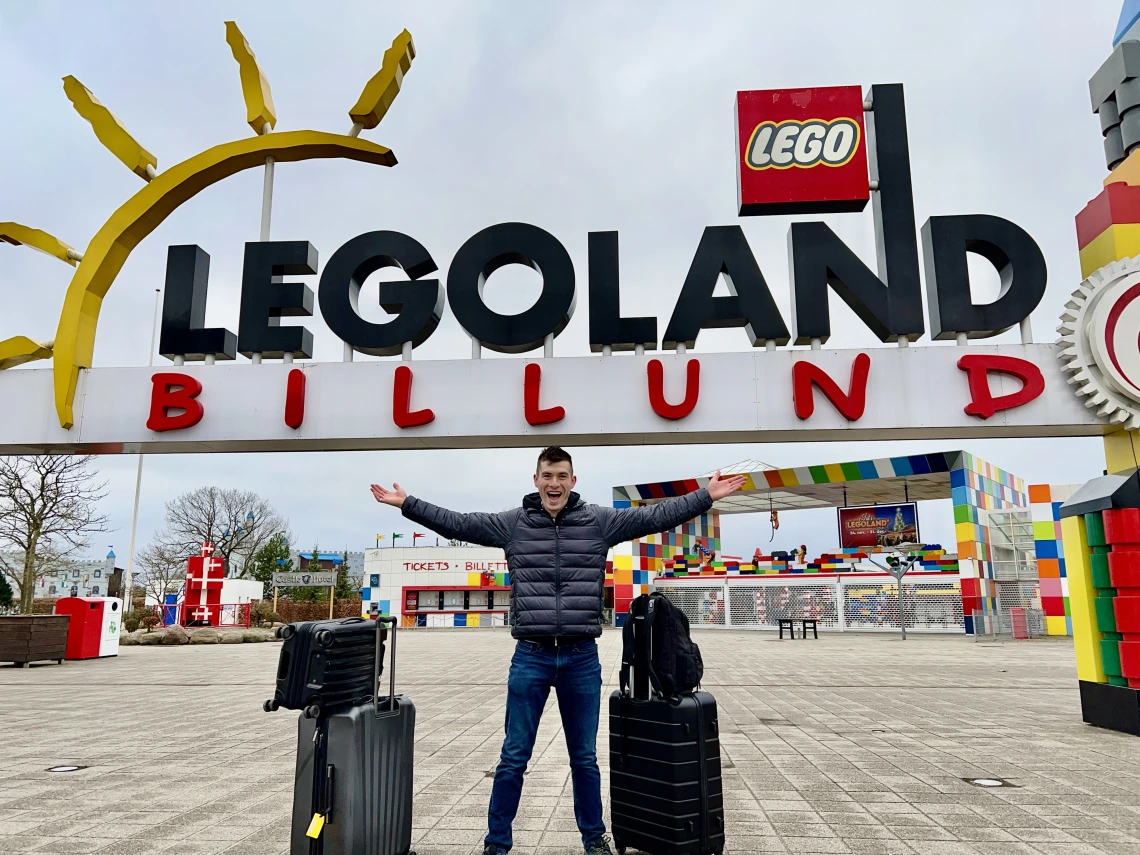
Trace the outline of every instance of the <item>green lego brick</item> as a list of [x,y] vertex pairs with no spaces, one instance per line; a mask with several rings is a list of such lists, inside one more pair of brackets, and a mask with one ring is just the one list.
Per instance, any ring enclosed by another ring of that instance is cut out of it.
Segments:
[[955,524],[960,523],[973,523],[974,521],[971,517],[971,508],[967,505],[957,505],[953,507],[954,520]]
[[1114,640],[1105,640],[1100,642],[1103,668],[1106,675],[1110,677],[1123,677],[1122,672],[1119,648],[1119,643]]
[[1108,676],[1107,681],[1110,685],[1127,687],[1129,683],[1127,678],[1115,676]]
[[844,476],[844,480],[849,481],[858,481],[863,479],[857,463],[845,463],[840,465],[842,471]]
[[1108,563],[1106,554],[1093,553],[1090,557],[1091,580],[1093,588],[1102,589],[1106,589],[1111,587],[1110,575]]
[[1088,546],[1105,546],[1106,542],[1102,515],[1100,512],[1084,514],[1086,528]]
[[1064,609],[1064,614],[1067,618],[1071,618],[1070,603],[1069,597],[1064,597],[1063,601]]
[[1097,629],[1103,632],[1110,632],[1115,633],[1117,629],[1113,605],[1115,599],[1111,597],[1097,597],[1094,601],[1094,605],[1097,621]]

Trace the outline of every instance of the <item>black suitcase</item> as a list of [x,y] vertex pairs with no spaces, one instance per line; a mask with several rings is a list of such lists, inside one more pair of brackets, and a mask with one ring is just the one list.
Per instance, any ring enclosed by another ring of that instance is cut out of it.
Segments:
[[373,673],[378,662],[381,672],[386,629],[375,620],[362,618],[348,618],[294,623],[277,629],[277,636],[283,640],[279,661],[274,697],[263,704],[266,711],[274,711],[281,707],[303,711],[310,717],[352,705],[374,694],[378,679]]
[[[299,717],[297,759],[292,819],[290,855],[411,855],[411,835],[415,707],[407,698],[395,695],[395,619],[382,617],[377,620],[392,623],[390,678],[388,697],[369,698],[366,703],[313,718]],[[377,664],[383,659],[379,632],[375,637]],[[378,691],[379,667],[375,673]]]
[[[716,700],[708,692],[698,691],[667,700],[649,688],[657,683],[651,668],[649,642],[655,605],[650,597],[647,617],[629,615],[624,632],[624,647],[619,689],[610,696],[610,794],[611,830],[618,855],[631,848],[652,855],[721,855],[725,845],[724,816]],[[631,665],[634,670],[635,683],[632,693],[629,679]]]

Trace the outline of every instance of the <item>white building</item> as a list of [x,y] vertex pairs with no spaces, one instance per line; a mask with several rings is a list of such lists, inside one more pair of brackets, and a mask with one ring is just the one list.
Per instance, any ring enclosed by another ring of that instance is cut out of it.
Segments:
[[[71,596],[107,596],[108,586],[115,569],[116,556],[112,549],[104,559],[87,558],[69,561],[66,567],[38,579],[35,598],[55,598]],[[15,570],[18,576],[24,560],[23,551],[10,550],[2,554],[3,562]],[[9,578],[16,599],[20,596],[19,579]]]
[[505,624],[510,604],[509,577],[505,555],[501,549],[470,546],[455,547],[393,547],[364,550],[364,584],[361,588],[363,616],[399,615],[403,626],[501,626]]

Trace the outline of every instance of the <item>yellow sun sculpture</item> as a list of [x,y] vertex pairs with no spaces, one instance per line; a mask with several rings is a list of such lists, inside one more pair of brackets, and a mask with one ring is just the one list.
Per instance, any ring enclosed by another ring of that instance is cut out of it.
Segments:
[[73,405],[80,370],[91,366],[97,324],[103,299],[134,248],[176,209],[202,190],[241,171],[264,165],[268,156],[279,162],[337,158],[390,167],[398,162],[390,149],[358,138],[359,129],[376,127],[397,95],[415,52],[410,34],[404,29],[384,54],[380,71],[368,82],[349,115],[354,124],[348,135],[308,130],[264,133],[277,123],[268,81],[236,24],[226,22],[227,41],[239,66],[248,122],[259,136],[216,145],[159,173],[156,158],[136,141],[119,120],[73,77],[64,78],[64,90],[81,116],[89,121],[99,141],[148,183],[113,213],[81,254],[48,233],[15,223],[0,223],[0,241],[35,248],[77,267],[66,292],[54,343],[17,336],[0,341],[0,370],[40,359],[52,358],[55,406],[60,423],[67,430],[74,424]]

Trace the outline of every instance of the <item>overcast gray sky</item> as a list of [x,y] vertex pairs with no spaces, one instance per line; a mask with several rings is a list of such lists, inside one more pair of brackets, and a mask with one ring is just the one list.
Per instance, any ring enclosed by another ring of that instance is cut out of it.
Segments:
[[[742,224],[785,318],[790,318],[784,217],[736,218],[733,104],[736,90],[900,82],[905,84],[917,222],[935,214],[988,213],[1007,217],[1034,235],[1049,262],[1049,289],[1032,322],[1037,340],[1052,340],[1061,305],[1080,280],[1073,217],[1098,190],[1105,173],[1096,117],[1090,113],[1086,81],[1109,54],[1120,0],[922,3],[878,0],[800,4],[765,2],[545,3],[327,2],[199,3],[47,2],[0,4],[0,217],[47,230],[80,249],[140,181],[99,144],[63,94],[60,77],[74,73],[167,167],[212,145],[248,135],[236,65],[224,40],[224,19],[239,23],[271,82],[280,129],[348,130],[348,111],[394,36],[407,26],[418,55],[390,114],[368,137],[392,148],[401,162],[393,170],[334,161],[283,165],[277,169],[272,238],[312,241],[324,262],[347,239],[374,228],[404,231],[425,244],[444,272],[457,248],[478,229],[508,219],[534,223],[558,236],[574,258],[579,280],[578,313],[555,347],[558,355],[588,354],[585,290],[587,232],[619,229],[624,313],[656,316],[663,331],[704,225]],[[183,490],[208,484],[256,489],[289,517],[299,545],[357,549],[372,545],[375,533],[411,530],[396,513],[371,501],[368,482],[398,480],[410,491],[464,510],[506,508],[528,490],[535,450],[162,456],[146,460],[138,547],[160,523],[163,503]],[[162,285],[168,245],[197,243],[212,256],[207,323],[236,330],[242,244],[258,238],[262,172],[252,170],[213,187],[184,206],[134,252],[104,303],[95,365],[145,365],[155,288]],[[690,476],[749,457],[789,467],[963,447],[1033,482],[1076,483],[1100,474],[1104,462],[1099,439],[1072,440],[793,444],[574,450],[580,490],[588,500],[607,504],[612,485]],[[18,334],[51,338],[71,269],[38,254],[5,246],[0,252],[0,338]],[[91,544],[92,555],[110,545],[126,556],[136,459],[105,457],[97,462],[111,489],[104,505],[115,529]],[[833,511],[785,513],[776,546],[808,543],[812,553],[836,545]],[[537,274],[511,267],[494,275],[487,299],[499,311],[521,311],[537,296]],[[725,552],[744,555],[769,540],[767,519],[739,516],[726,523]],[[415,358],[466,358],[470,342],[449,314]],[[870,212],[823,218],[869,263],[874,259]],[[833,346],[872,346],[875,338],[832,295]],[[923,505],[924,539],[953,542],[948,501]],[[743,349],[743,331],[702,332],[697,351]],[[341,345],[314,317],[315,360],[340,360]],[[977,267],[976,294],[996,294],[996,277]],[[361,298],[381,320],[374,281]]]

